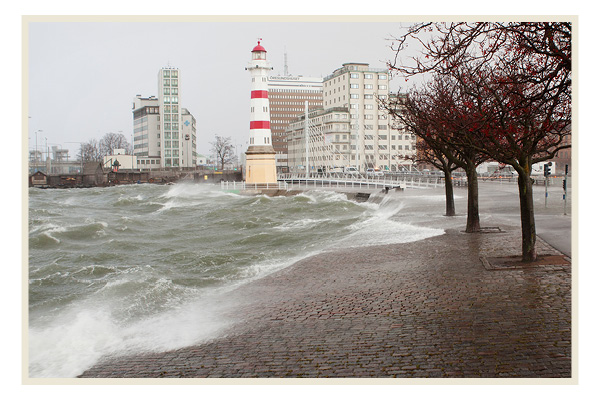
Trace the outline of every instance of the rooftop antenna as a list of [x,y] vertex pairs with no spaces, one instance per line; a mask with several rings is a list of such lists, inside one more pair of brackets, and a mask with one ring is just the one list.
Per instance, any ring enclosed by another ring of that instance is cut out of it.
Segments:
[[284,76],[289,76],[288,69],[287,56],[287,52],[285,46],[284,47]]

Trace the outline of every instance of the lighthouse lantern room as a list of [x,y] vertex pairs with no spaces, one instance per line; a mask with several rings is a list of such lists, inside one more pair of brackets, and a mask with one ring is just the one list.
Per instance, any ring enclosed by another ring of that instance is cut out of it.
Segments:
[[246,152],[246,160],[245,177],[246,183],[258,184],[277,183],[275,153],[272,144],[272,137],[270,127],[270,111],[268,95],[268,74],[272,69],[266,58],[266,52],[259,39],[257,46],[253,47],[251,60],[246,68],[251,74],[250,124],[249,146]]

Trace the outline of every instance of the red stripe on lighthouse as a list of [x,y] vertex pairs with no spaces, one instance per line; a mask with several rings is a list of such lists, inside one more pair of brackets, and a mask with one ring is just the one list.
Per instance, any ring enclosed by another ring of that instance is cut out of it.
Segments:
[[268,98],[268,91],[262,90],[255,90],[251,91],[251,98]]
[[270,121],[251,121],[250,124],[250,129],[270,129]]

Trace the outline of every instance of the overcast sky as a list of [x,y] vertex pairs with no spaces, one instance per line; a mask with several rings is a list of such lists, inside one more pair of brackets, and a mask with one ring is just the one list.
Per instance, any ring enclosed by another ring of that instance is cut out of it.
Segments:
[[[160,68],[170,66],[179,68],[181,75],[180,104],[194,115],[197,121],[197,140],[199,153],[207,155],[215,135],[229,137],[245,149],[249,133],[250,74],[245,69],[252,49],[260,37],[275,75],[284,73],[284,51],[288,56],[288,72],[293,75],[324,77],[347,62],[365,62],[376,68],[386,68],[385,62],[394,57],[390,40],[401,32],[401,22],[124,22],[30,22],[29,27],[29,83],[28,102],[30,150],[35,147],[35,132],[41,130],[37,135],[38,150],[47,145],[59,145],[70,150],[70,157],[76,157],[78,143],[100,138],[107,132],[122,132],[130,142],[133,130],[132,103],[135,95],[158,96],[158,72]],[[400,78],[391,82],[391,89],[398,90]]]

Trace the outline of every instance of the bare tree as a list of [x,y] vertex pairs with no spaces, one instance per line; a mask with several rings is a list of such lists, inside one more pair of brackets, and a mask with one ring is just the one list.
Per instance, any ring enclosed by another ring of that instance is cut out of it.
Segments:
[[226,164],[234,160],[235,158],[234,146],[231,143],[231,137],[227,137],[227,138],[217,135],[214,142],[210,142],[212,148],[212,152],[216,155],[217,161],[221,167],[220,169],[223,170],[225,165]]
[[394,96],[390,96],[389,101],[380,101],[380,107],[388,112],[397,121],[401,122],[402,126],[417,137],[416,150],[416,154],[409,158],[415,163],[424,163],[433,165],[444,173],[446,204],[446,216],[455,216],[456,212],[453,191],[452,172],[460,167],[444,154],[454,150],[443,141],[438,139],[438,135],[432,135],[432,123],[429,118],[430,115],[426,108],[427,103],[417,100],[423,95],[414,90],[405,96],[401,95]]
[[102,138],[99,143],[99,151],[102,156],[112,155],[115,149],[125,149],[128,154],[131,152],[130,145],[128,142],[126,137],[121,133],[106,133]]
[[535,248],[536,236],[531,175],[533,165],[550,159],[559,151],[570,147],[570,143],[565,139],[571,134],[571,104],[570,93],[558,89],[551,80],[544,84],[537,84],[530,81],[523,81],[517,76],[522,74],[522,66],[516,63],[503,63],[493,69],[481,69],[477,74],[467,73],[459,80],[472,99],[471,105],[482,117],[482,123],[479,128],[473,131],[472,146],[498,162],[513,166],[518,175],[518,183],[521,218],[522,242],[522,261],[534,261],[537,257]]
[[464,169],[467,175],[468,198],[467,203],[467,217],[466,232],[480,232],[478,193],[477,166],[487,159],[487,155],[470,145],[472,132],[480,124],[479,117],[470,111],[460,86],[449,76],[437,75],[421,89],[413,89],[405,98],[403,107],[391,106],[389,110],[398,119],[414,134],[421,139],[422,154],[444,171],[447,195],[447,212],[452,213],[453,200],[451,171],[459,167]]
[[[471,124],[471,147],[504,164],[512,165],[519,175],[519,195],[520,199],[523,261],[534,261],[537,257],[535,250],[536,237],[530,174],[532,164],[549,159],[560,150],[571,147],[566,138],[570,134],[571,110],[572,27],[570,22],[550,22],[472,23],[458,22],[454,23],[422,23],[413,25],[392,46],[397,56],[388,64],[391,70],[409,77],[418,74],[433,73],[450,76],[460,85],[462,92],[471,99],[461,103],[462,109],[450,109],[457,114],[465,113],[480,118],[477,125]],[[408,46],[416,43],[421,54],[406,61],[400,59],[401,52]]]
[[91,139],[91,140],[85,143],[81,143],[78,155],[77,156],[78,160],[83,162],[94,161],[98,161],[98,162],[102,161],[102,156],[100,152],[98,143],[95,139]]

